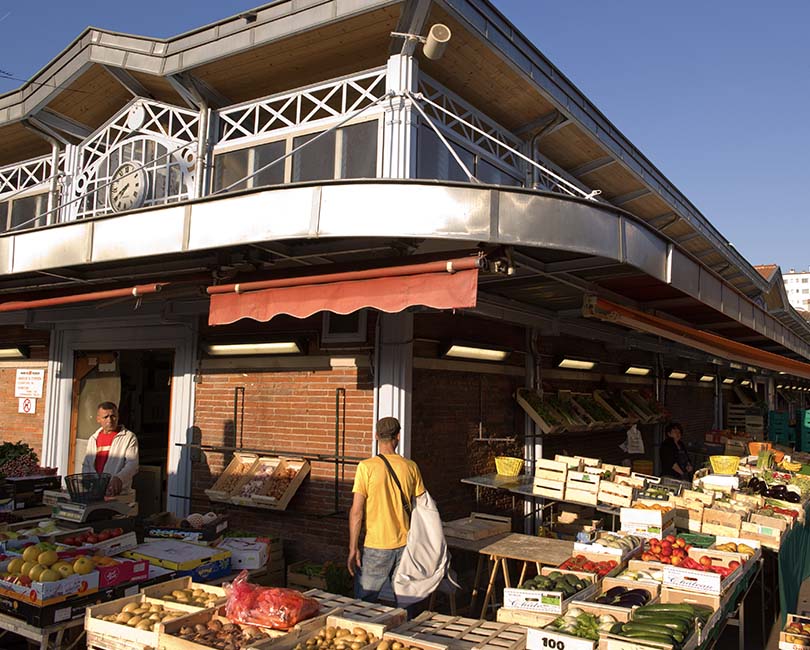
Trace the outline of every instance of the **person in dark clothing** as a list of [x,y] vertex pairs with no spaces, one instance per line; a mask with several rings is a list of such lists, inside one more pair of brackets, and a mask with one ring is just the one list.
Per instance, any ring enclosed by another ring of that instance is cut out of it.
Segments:
[[661,475],[674,477],[680,480],[690,481],[694,470],[688,453],[682,441],[683,428],[678,422],[670,422],[665,429],[666,438],[660,446]]

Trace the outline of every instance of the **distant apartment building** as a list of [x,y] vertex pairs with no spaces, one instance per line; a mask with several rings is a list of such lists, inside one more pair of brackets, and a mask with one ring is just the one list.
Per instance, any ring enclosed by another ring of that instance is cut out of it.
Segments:
[[810,311],[810,270],[806,271],[797,271],[791,268],[790,271],[783,274],[786,292],[790,303],[795,309],[802,311]]

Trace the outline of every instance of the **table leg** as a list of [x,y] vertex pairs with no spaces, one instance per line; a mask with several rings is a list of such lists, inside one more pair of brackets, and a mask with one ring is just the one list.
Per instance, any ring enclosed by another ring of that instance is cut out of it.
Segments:
[[744,613],[745,607],[745,594],[740,603],[738,610],[738,648],[741,650],[745,650],[745,617]]
[[519,579],[517,584],[520,585],[524,582],[525,576],[527,569],[528,562],[524,560],[523,564]]
[[505,587],[510,588],[511,586],[511,580],[509,571],[507,558],[503,557],[501,560],[504,578]]
[[478,596],[478,588],[485,559],[483,555],[479,554],[476,569],[470,601],[469,612],[471,615],[475,610],[475,606]]
[[485,595],[480,618],[485,620],[489,603],[500,566],[500,559],[494,556],[489,557],[493,563],[493,566],[491,571],[486,593]]

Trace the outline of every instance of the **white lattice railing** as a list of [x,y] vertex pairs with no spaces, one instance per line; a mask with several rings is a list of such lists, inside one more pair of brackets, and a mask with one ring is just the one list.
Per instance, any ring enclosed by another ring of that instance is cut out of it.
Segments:
[[49,155],[0,168],[0,200],[11,198],[15,195],[42,185],[49,183],[53,176],[63,171],[64,161],[64,155],[60,155],[59,162],[59,168],[54,173],[52,159]]
[[350,77],[344,78],[247,103],[220,111],[221,137],[216,144],[224,145],[267,134],[282,129],[302,126],[319,120],[341,117],[366,107],[383,97],[386,91],[386,70],[381,68]]

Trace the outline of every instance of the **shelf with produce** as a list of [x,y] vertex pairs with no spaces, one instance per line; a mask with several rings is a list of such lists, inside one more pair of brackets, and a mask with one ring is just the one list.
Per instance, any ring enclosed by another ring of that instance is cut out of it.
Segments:
[[624,421],[611,409],[606,408],[597,401],[591,393],[572,393],[570,397],[571,402],[581,415],[586,415],[593,420],[594,424],[593,428],[613,428],[622,426]]
[[547,403],[536,391],[523,388],[517,390],[516,399],[518,403],[532,420],[536,423],[542,432],[546,434],[551,434],[565,431],[566,422],[563,416]]

